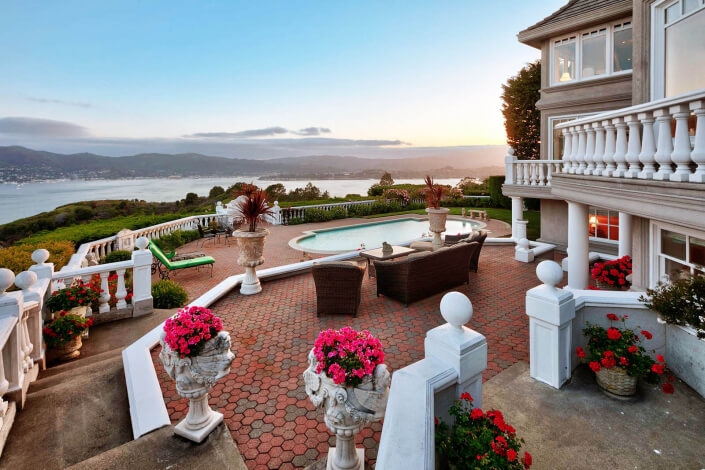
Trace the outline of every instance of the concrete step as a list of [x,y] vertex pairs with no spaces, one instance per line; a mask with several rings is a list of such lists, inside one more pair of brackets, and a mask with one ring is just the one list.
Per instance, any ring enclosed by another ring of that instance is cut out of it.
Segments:
[[25,409],[18,413],[0,461],[0,469],[57,470],[70,466],[128,442],[132,439],[132,434],[122,358],[118,355],[93,364],[93,366],[64,371],[56,383],[45,382],[45,388],[32,391],[28,394]]
[[83,368],[90,367],[97,363],[112,359],[121,355],[122,348],[118,348],[101,353],[93,356],[83,357],[70,361],[57,364],[49,367],[45,370],[40,372],[38,380],[42,380],[46,379],[69,372],[73,372],[78,373],[78,370]]
[[30,385],[29,390],[30,394],[61,384],[67,381],[73,382],[76,376],[86,374],[90,374],[104,370],[105,367],[115,362],[116,358],[122,361],[121,350],[118,349],[87,358],[81,359],[42,371],[39,375],[38,379]]

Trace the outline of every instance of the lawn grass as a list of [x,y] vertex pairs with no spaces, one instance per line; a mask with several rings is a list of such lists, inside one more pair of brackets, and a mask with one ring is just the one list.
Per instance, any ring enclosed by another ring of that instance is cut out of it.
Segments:
[[[524,218],[529,222],[527,226],[527,235],[529,240],[535,240],[540,237],[540,211],[524,211]],[[485,210],[490,218],[500,220],[511,225],[512,215],[511,209],[493,208],[466,208],[466,210]],[[365,218],[376,218],[394,215],[415,214],[427,215],[423,208],[418,210],[404,211],[399,212],[375,214]],[[459,207],[450,207],[450,215],[462,215],[462,208]]]

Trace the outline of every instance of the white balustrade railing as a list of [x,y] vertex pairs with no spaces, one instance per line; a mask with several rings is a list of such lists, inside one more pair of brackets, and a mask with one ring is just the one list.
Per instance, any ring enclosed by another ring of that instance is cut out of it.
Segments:
[[[555,128],[563,132],[565,144],[561,162],[563,173],[621,178],[699,183],[705,183],[705,88],[680,95],[603,113],[560,124]],[[525,175],[515,184],[527,184]]]
[[286,225],[291,219],[304,218],[306,211],[310,209],[318,209],[326,211],[329,211],[334,208],[339,207],[344,208],[347,212],[352,206],[365,205],[371,205],[378,201],[375,198],[370,200],[354,201],[348,201],[336,203],[322,204],[301,206],[282,208],[280,213],[281,223]]
[[519,160],[515,157],[512,149],[509,149],[509,155],[505,160],[505,184],[512,185],[532,186],[541,187],[550,187],[553,174],[560,171],[561,161],[555,160]]

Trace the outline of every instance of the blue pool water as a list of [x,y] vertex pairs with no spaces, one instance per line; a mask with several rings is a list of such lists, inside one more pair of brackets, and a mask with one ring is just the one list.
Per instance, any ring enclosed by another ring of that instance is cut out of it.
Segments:
[[[314,231],[315,235],[300,239],[295,243],[300,249],[313,251],[334,252],[353,251],[359,249],[364,242],[364,249],[380,248],[385,241],[391,244],[398,244],[431,235],[428,221],[416,219],[397,219],[389,221]],[[448,219],[446,223],[446,233],[453,234],[469,232],[479,227],[478,223],[465,220],[458,220]]]

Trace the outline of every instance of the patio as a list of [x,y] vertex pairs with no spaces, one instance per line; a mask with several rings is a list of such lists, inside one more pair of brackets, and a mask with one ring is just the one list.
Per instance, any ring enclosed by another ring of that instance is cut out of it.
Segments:
[[[230,332],[235,355],[230,374],[216,385],[209,402],[225,414],[225,421],[249,468],[301,468],[323,457],[334,440],[324,425],[319,411],[315,410],[305,393],[301,375],[306,365],[306,356],[320,330],[349,326],[358,329],[367,329],[380,338],[385,348],[386,362],[394,371],[423,357],[423,341],[426,331],[443,323],[439,311],[440,293],[405,307],[399,302],[376,295],[375,280],[365,276],[362,287],[362,302],[357,318],[346,316],[316,316],[316,295],[311,273],[263,283],[263,293],[253,296],[241,296],[235,290],[211,307],[224,320],[224,329]],[[474,302],[474,316],[469,326],[487,336],[489,353],[488,366],[483,377],[486,381],[519,361],[528,362],[528,319],[524,312],[524,297],[527,289],[538,284],[535,274],[535,264],[518,263],[514,260],[512,247],[484,246],[481,257],[479,273],[469,272],[470,283],[454,289],[464,293]],[[159,346],[152,353],[172,423],[182,419],[187,411],[187,401],[179,398],[172,382],[166,375],[157,358]],[[291,261],[298,261],[301,252],[287,253],[288,247],[281,241],[291,239],[291,231],[300,227],[277,227],[267,243],[271,250],[281,250]],[[367,460],[374,462],[382,426],[378,423],[363,431],[357,443],[365,446]],[[194,281],[184,281],[176,277],[195,294],[201,287]],[[223,248],[222,244],[205,250],[210,254],[235,248]]]

